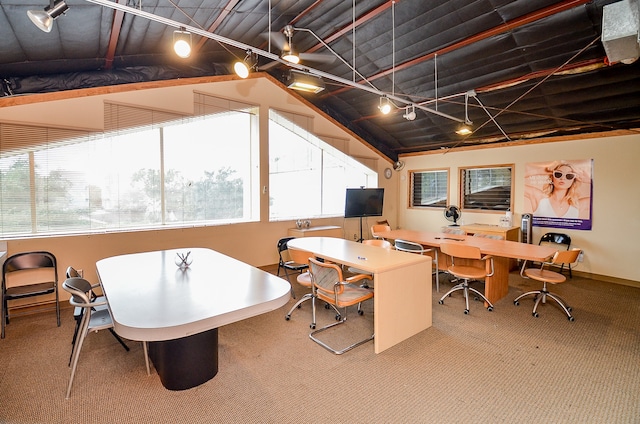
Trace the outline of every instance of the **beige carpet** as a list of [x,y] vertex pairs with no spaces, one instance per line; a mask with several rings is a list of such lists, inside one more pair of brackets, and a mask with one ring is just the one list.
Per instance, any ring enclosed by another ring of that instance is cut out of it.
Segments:
[[[434,288],[433,327],[376,356],[371,342],[338,357],[309,340],[310,304],[295,311],[290,322],[283,318],[289,307],[219,329],[219,373],[214,379],[194,389],[176,392],[164,389],[155,373],[147,377],[140,343],[128,341],[131,351],[127,353],[107,331],[89,335],[82,352],[71,399],[63,399],[69,375],[68,361],[74,324],[71,309],[63,310],[62,327],[56,328],[54,315],[48,313],[14,318],[8,327],[6,339],[0,341],[0,422],[7,423],[208,423],[217,422],[258,423],[372,422],[396,423],[640,423],[640,289],[577,278],[554,289],[573,305],[576,322],[570,323],[559,309],[549,304],[541,307],[539,319],[531,316],[532,300],[526,299],[518,308],[512,304],[512,298],[536,285],[513,274],[509,296],[496,304],[494,312],[485,311],[479,302],[473,302],[470,315],[463,315],[463,300],[458,293],[440,305]],[[348,323],[338,332],[325,334],[325,339],[341,342],[348,338],[364,336],[373,329],[371,304],[366,306],[364,318],[350,312]],[[331,322],[334,315],[321,307],[318,324]],[[443,282],[442,293],[451,285]]]

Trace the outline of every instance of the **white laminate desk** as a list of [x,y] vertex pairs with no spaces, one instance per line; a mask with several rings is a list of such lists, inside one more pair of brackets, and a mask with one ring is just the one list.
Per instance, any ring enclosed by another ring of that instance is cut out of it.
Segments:
[[379,353],[431,326],[432,322],[432,257],[380,248],[338,238],[322,237],[295,238],[287,243],[289,248],[308,251],[317,257],[370,272],[374,275],[374,342],[375,352]]
[[[149,342],[149,354],[164,386],[172,390],[187,389],[203,383],[214,377],[217,372],[217,331],[218,327],[277,309],[287,303],[290,298],[290,285],[285,280],[215,251],[204,248],[186,248],[130,254],[102,259],[95,264],[103,291],[108,301],[116,332],[123,337],[133,340]],[[191,251],[192,264],[189,268],[182,270],[176,266],[174,260],[177,252]]]

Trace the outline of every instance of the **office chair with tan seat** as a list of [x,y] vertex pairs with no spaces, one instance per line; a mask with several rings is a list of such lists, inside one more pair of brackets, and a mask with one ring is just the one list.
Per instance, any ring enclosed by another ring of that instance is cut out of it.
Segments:
[[52,253],[44,251],[16,253],[6,259],[3,265],[0,314],[1,324],[1,338],[5,338],[5,325],[9,323],[8,301],[50,294],[55,294],[55,302],[57,322],[57,326],[60,327],[60,312],[58,290],[57,262],[55,257]]
[[[300,273],[297,277],[297,282],[302,286],[310,289],[310,292],[303,295],[292,307],[288,312],[284,318],[289,321],[294,310],[299,309],[304,302],[311,300],[312,306],[312,323],[310,324],[310,328],[315,329],[316,305],[316,297],[312,289],[312,284],[310,271],[308,269],[304,272]],[[308,265],[309,258],[313,256],[312,252],[296,249],[288,249],[289,255],[292,261],[302,264],[306,263]],[[336,314],[340,314],[339,310],[333,305],[331,305],[336,313]]]
[[436,287],[437,292],[439,292],[439,272],[438,253],[438,249],[433,248],[425,249],[421,244],[409,241],[408,240],[396,239],[394,244],[395,250],[425,255],[431,256],[430,253],[433,253],[432,260],[432,265],[435,269],[434,273],[435,277]]
[[[494,274],[494,268],[493,257],[489,255],[482,256],[480,249],[477,247],[459,243],[441,243],[440,248],[441,252],[451,257],[451,264],[448,268],[448,272],[462,281],[442,296],[438,304],[444,304],[444,299],[456,291],[463,290],[466,306],[464,313],[469,315],[469,291],[474,293],[488,304],[487,311],[493,311],[493,305],[484,294],[469,285],[469,280],[482,280]],[[480,262],[472,262],[462,261],[462,259],[467,260],[482,261]],[[459,264],[454,263],[459,258]]]
[[343,277],[341,268],[337,265],[331,263],[321,262],[313,258],[309,258],[309,262],[312,279],[312,288],[315,294],[318,298],[339,309],[344,307],[344,314],[338,314],[336,317],[337,322],[332,323],[311,332],[309,336],[312,340],[328,350],[338,355],[342,354],[373,339],[374,334],[366,338],[339,350],[318,339],[316,335],[338,325],[344,324],[347,320],[347,307],[358,304],[358,314],[362,315],[361,303],[367,300],[372,299],[374,295],[373,291],[354,284],[357,280],[353,278],[345,279]]
[[[569,250],[572,242],[571,237],[566,234],[553,232],[549,232],[544,234],[539,241],[539,245],[549,245],[557,248],[561,247]],[[568,265],[569,277],[572,278],[571,264],[560,263],[555,265],[560,268],[560,273],[563,273],[564,265]]]
[[380,239],[384,238],[380,236],[377,234],[381,232],[391,231],[391,227],[390,225],[382,224],[375,224],[371,226],[371,234],[374,239]]
[[543,282],[543,286],[541,290],[530,291],[522,294],[514,300],[514,305],[519,305],[520,299],[530,295],[534,295],[534,305],[532,315],[537,318],[538,316],[537,309],[540,303],[545,304],[548,297],[555,301],[562,309],[565,313],[569,321],[573,322],[574,318],[571,313],[572,309],[559,295],[549,292],[547,288],[547,284],[559,284],[565,282],[566,278],[563,274],[546,269],[550,266],[562,264],[571,264],[576,262],[582,249],[573,249],[568,251],[557,251],[549,262],[545,262],[538,268],[526,268],[526,260],[523,264],[521,271],[521,276]]

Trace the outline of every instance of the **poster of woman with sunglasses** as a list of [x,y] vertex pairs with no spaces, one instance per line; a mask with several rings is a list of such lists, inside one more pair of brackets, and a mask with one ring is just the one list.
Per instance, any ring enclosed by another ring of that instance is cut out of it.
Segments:
[[592,160],[565,161],[565,160],[551,162],[539,163],[530,163],[526,165],[525,174],[525,196],[524,213],[529,213],[533,215],[532,225],[536,226],[591,230],[592,184]]

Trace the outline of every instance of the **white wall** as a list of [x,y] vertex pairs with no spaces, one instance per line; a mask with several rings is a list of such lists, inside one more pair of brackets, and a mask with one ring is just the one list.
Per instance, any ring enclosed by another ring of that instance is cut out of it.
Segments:
[[[547,143],[529,144],[499,148],[492,148],[402,157],[406,164],[401,174],[399,197],[400,204],[398,222],[401,227],[434,231],[449,223],[443,216],[443,211],[408,209],[407,171],[419,169],[450,168],[450,204],[459,205],[459,167],[505,164],[515,164],[514,185],[514,223],[519,224],[523,210],[524,196],[524,164],[531,162],[542,162],[560,159],[571,160],[594,159],[593,209],[592,213],[593,223],[591,231],[561,230],[538,227],[533,227],[533,241],[537,241],[546,231],[560,231],[570,235],[573,245],[584,250],[584,261],[575,268],[586,273],[635,281],[640,281],[640,267],[638,263],[640,228],[640,135],[622,136]],[[483,213],[463,211],[462,218],[465,224],[475,223],[498,224],[501,213]]]

